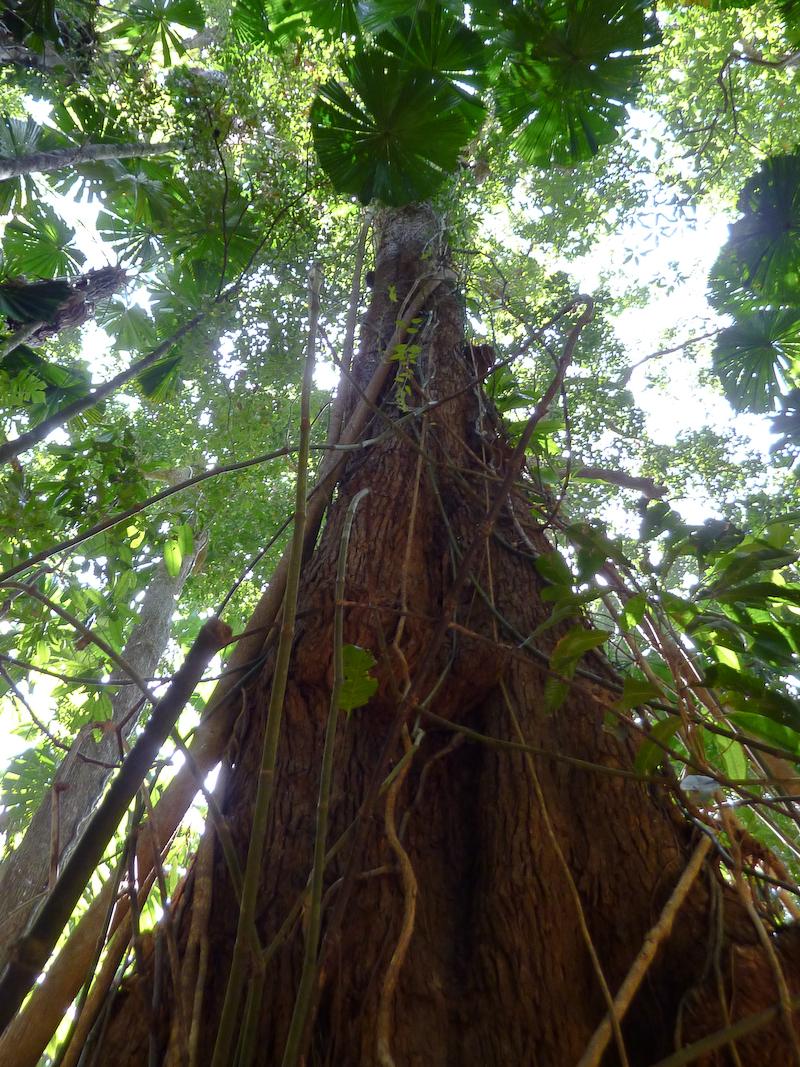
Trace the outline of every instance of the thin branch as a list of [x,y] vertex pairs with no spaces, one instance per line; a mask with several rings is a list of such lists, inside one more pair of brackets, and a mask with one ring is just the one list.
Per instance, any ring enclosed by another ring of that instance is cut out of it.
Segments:
[[[193,316],[173,333],[170,337],[119,374],[94,388],[88,395],[73,402],[19,437],[0,446],[0,463],[9,460],[44,440],[52,431],[105,398],[158,360],[208,317],[208,312],[204,311]],[[236,280],[212,301],[212,307],[231,301],[240,294],[244,280],[282,218],[309,190],[305,189],[289,202],[275,215],[271,226],[265,231]]]
[[14,581],[2,581],[0,587],[16,589],[39,601],[61,618],[72,626],[86,639],[99,647],[119,669],[129,677],[137,686],[147,700],[155,701],[145,682],[134,668],[101,637],[92,630],[86,627],[77,617],[34,587],[27,584]]
[[213,1067],[228,1067],[233,1053],[235,1032],[247,975],[252,940],[251,931],[255,923],[263,857],[274,784],[276,758],[294,634],[297,601],[305,540],[310,424],[310,400],[313,382],[322,278],[318,264],[313,263],[309,277],[309,331],[301,396],[300,435],[293,535],[288,560],[283,612],[264,737],[260,773],[254,808],[236,937],[221,1018],[219,1023],[212,1062]]
[[310,895],[303,965],[282,1061],[283,1067],[295,1067],[302,1052],[302,1044],[309,1009],[313,999],[313,985],[318,971],[318,954],[330,803],[337,722],[340,713],[339,700],[344,681],[343,634],[344,597],[347,557],[353,520],[358,506],[370,489],[362,489],[353,498],[348,507],[341,536],[335,589],[334,640],[334,676],[326,728],[320,777],[312,869],[310,877]]
[[0,981],[0,1028],[4,1029],[14,1017],[47,961],[93,871],[101,860],[107,846],[179,715],[211,658],[230,635],[230,628],[219,620],[213,619],[206,622],[164,697],[156,705],[141,734],[66,862],[55,886],[26,933],[17,943],[13,957]]
[[[676,915],[696,878],[712,845],[711,839],[704,835],[701,839],[655,924],[646,935],[641,948],[621,985],[613,1003],[613,1015],[618,1023],[623,1019],[650,966],[661,944],[669,937]],[[612,1019],[607,1015],[595,1031],[577,1067],[598,1067],[601,1061],[612,1032]]]
[[201,312],[193,316],[167,339],[120,373],[97,386],[91,392],[60,409],[31,429],[0,446],[0,463],[6,462],[16,456],[28,450],[45,439],[49,434],[67,422],[95,405],[132,379],[136,377],[171,350],[174,346],[197,327],[206,317],[207,312]]
[[641,358],[635,362],[624,372],[623,379],[626,383],[634,371],[646,363],[652,360],[681,351],[689,347],[716,336],[721,332],[722,328],[721,326],[707,332],[688,339],[676,345],[657,350]]
[[69,551],[100,533],[116,526],[151,506],[174,495],[211,478],[241,470],[289,455],[296,449],[284,447],[249,459],[226,465],[219,465],[163,490],[123,511],[110,516],[84,531],[34,555],[0,575],[0,584],[4,582],[61,552]]
[[[748,1015],[729,1026],[716,1031],[695,1042],[653,1065],[653,1067],[682,1067],[695,1062],[702,1056],[728,1045],[739,1039],[764,1028],[781,1015],[782,1007],[777,1003],[762,1011]],[[793,997],[788,1005],[793,1014],[800,1009],[800,997]]]

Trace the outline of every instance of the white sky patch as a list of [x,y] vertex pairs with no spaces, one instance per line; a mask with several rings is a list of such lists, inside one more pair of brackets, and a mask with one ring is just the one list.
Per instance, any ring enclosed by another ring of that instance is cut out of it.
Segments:
[[331,360],[321,359],[315,364],[314,379],[315,388],[326,391],[332,391],[336,386],[339,380],[339,371]]

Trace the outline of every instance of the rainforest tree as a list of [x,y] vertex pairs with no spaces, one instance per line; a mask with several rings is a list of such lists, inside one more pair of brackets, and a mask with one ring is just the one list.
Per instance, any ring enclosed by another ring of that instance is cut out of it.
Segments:
[[[447,3],[239,1],[231,8],[174,1],[86,12],[76,37],[73,11],[17,4],[3,20],[9,62],[4,235],[3,480],[0,671],[24,744],[5,773],[0,1057],[4,1063],[237,1064],[800,1064],[797,797],[800,720],[795,672],[800,643],[796,481],[800,249],[796,84],[797,4],[648,6],[635,0]],[[655,294],[606,277],[596,293],[581,292],[564,264],[653,212],[659,235],[712,203],[730,210],[733,225],[708,278],[713,315],[693,336],[687,321],[654,353],[626,353],[613,333],[614,313]],[[669,450],[650,440],[629,384],[638,364],[706,352],[703,385],[777,430],[769,472],[735,440],[699,427]],[[89,299],[80,266],[100,249],[116,282]],[[693,525],[675,502],[701,482],[715,517]],[[77,243],[76,205],[91,202],[91,242]]]

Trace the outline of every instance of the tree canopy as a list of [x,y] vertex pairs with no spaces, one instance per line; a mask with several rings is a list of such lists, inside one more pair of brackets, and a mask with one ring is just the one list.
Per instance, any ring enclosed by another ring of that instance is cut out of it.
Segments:
[[[784,919],[796,915],[800,863],[795,800],[800,749],[800,525],[800,102],[800,5],[793,2],[642,3],[638,0],[442,0],[203,0],[133,0],[119,4],[14,0],[0,17],[0,209],[4,216],[0,268],[0,593],[0,723],[12,736],[0,782],[6,857],[18,847],[74,739],[114,721],[114,694],[127,683],[124,652],[154,581],[181,580],[168,640],[149,682],[166,686],[208,619],[219,614],[240,634],[291,535],[297,478],[306,477],[300,424],[312,264],[323,280],[315,332],[321,363],[311,392],[310,471],[324,470],[342,365],[349,367],[355,321],[369,300],[370,224],[377,209],[431,200],[446,228],[478,381],[513,444],[519,441],[551,379],[591,277],[594,317],[583,325],[570,368],[526,445],[526,464],[540,482],[549,550],[536,559],[552,611],[544,630],[580,615],[549,656],[548,712],[555,714],[590,648],[604,648],[621,681],[606,716],[608,731],[638,730],[637,773],[682,778],[688,807],[726,803],[763,848],[763,906]],[[222,669],[214,659],[148,774],[149,803],[156,803]],[[427,324],[414,319],[395,351],[394,397],[404,417],[415,418],[416,336]],[[343,711],[364,706],[373,690],[371,654],[345,645]],[[187,821],[165,867],[172,892],[197,841],[197,821]],[[69,923],[116,866],[127,832],[119,827]],[[720,218],[729,228],[717,250],[703,244]],[[624,323],[648,321],[646,341],[632,342]],[[152,926],[160,906],[157,886],[141,920]],[[45,1063],[57,1056],[64,1029],[52,1035]],[[682,406],[709,416],[687,426]],[[142,732],[135,705],[129,731]]]

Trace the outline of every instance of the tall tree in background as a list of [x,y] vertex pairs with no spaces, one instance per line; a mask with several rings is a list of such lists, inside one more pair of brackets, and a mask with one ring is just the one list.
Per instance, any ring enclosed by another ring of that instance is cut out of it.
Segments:
[[[658,25],[639,3],[495,4],[471,4],[469,26],[446,4],[237,4],[230,26],[247,48],[275,50],[279,75],[297,67],[302,100],[306,41],[351,42],[337,72],[317,92],[309,113],[318,163],[336,192],[371,205],[350,261],[333,235],[316,247],[333,276],[326,290],[307,242],[275,272],[297,311],[300,276],[309,273],[293,534],[193,735],[185,761],[138,830],[139,807],[120,846],[128,890],[119,898],[106,959],[62,1050],[62,1062],[179,1063],[515,1064],[798,1063],[800,970],[793,903],[796,838],[791,792],[800,721],[787,675],[797,648],[795,554],[778,522],[755,533],[725,523],[690,528],[666,503],[642,501],[642,540],[661,537],[662,559],[641,578],[599,526],[569,521],[562,506],[567,487],[549,478],[553,412],[563,403],[569,433],[569,383],[575,366],[591,367],[598,335],[594,301],[552,280],[555,292],[521,338],[544,349],[535,387],[513,379],[487,338],[473,335],[470,299],[487,275],[465,278],[478,231],[479,186],[511,140],[515,156],[502,164],[509,187],[524,180],[524,167],[573,166],[613,140],[659,41]],[[743,407],[765,411],[797,381],[791,310],[796,302],[796,174],[789,163],[754,175],[711,283],[741,334],[720,337],[714,363],[728,393]],[[106,846],[113,847],[112,790],[83,834],[88,868],[72,857],[15,949],[3,978],[3,1062],[33,1064],[97,960],[118,882],[113,877],[80,919],[27,1006],[17,1014]],[[165,847],[207,771],[223,761],[202,842],[163,923],[143,938],[138,915],[152,872],[167,903],[157,848]],[[231,255],[246,272],[262,247],[228,226],[229,162],[223,154],[222,268],[213,286],[191,250],[176,287],[220,300]],[[325,441],[311,435],[312,378],[320,341],[328,341],[342,374]],[[372,225],[374,258],[358,353],[351,359],[367,229]],[[193,374],[191,356],[180,350],[164,359],[148,395]],[[270,194],[248,168],[250,130],[239,115],[242,182],[263,211]],[[718,791],[765,803],[766,842]],[[700,576],[690,599],[665,586],[673,563],[689,558]],[[782,330],[745,344],[740,337],[780,301]],[[7,588],[24,593],[17,576],[53,557],[45,548],[6,569]],[[349,313],[320,326],[321,307],[347,289],[352,276]],[[182,247],[186,230],[164,224],[163,249]],[[323,450],[313,489],[307,487],[311,443]],[[608,658],[613,626],[633,659]],[[117,989],[114,969],[127,955],[135,970]],[[249,293],[244,274],[237,281],[246,336]],[[243,524],[261,519],[244,504],[227,506]],[[772,210],[789,192],[788,227]],[[119,776],[128,779],[148,726]],[[566,542],[570,564],[552,547],[554,534]],[[150,721],[173,711],[168,693]],[[505,426],[503,409],[525,414]],[[489,102],[493,121],[479,141]],[[794,8],[784,4],[790,39]]]

